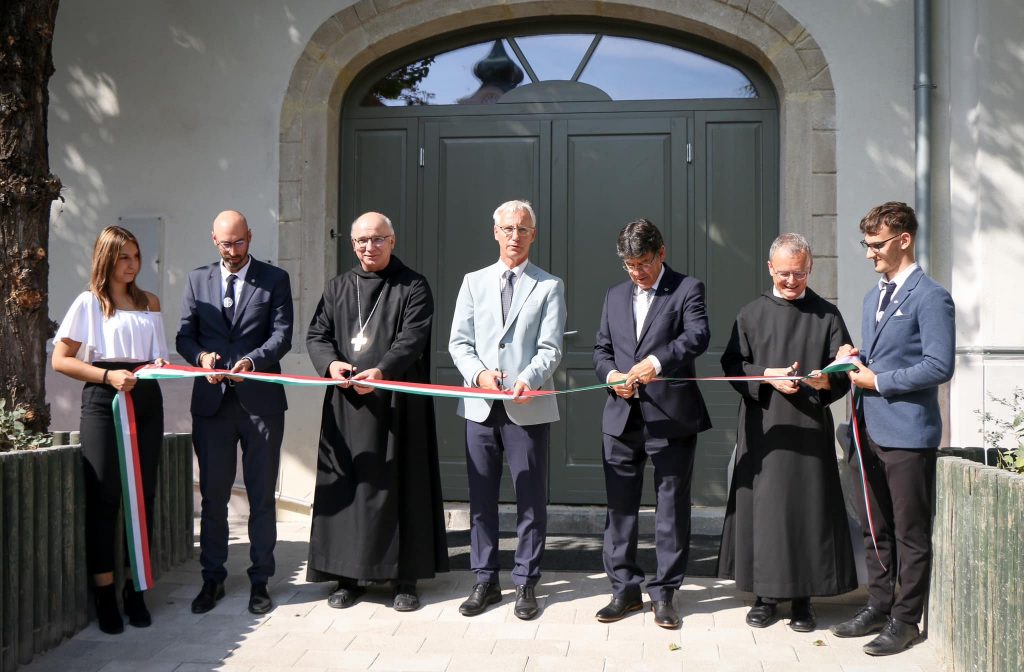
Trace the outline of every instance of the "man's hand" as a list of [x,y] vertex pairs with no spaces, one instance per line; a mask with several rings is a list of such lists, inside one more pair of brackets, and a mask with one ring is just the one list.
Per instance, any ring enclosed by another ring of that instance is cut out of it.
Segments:
[[[793,394],[797,392],[799,388],[798,382],[794,380],[769,380],[768,383],[781,393],[786,394]],[[767,368],[764,373],[765,376],[795,376],[799,366],[798,360],[787,368]]]
[[352,384],[358,394],[364,395],[374,391],[375,387],[360,385],[355,381],[364,380],[378,380],[383,379],[382,371],[378,368],[372,368],[363,371],[351,377]]
[[[222,358],[217,352],[206,352],[200,358],[200,367],[207,369],[216,369],[216,363]],[[208,375],[206,378],[210,384],[219,384],[223,379],[223,375]]]
[[517,380],[513,387],[512,402],[518,404],[527,404],[531,402],[533,398],[521,396],[524,391],[530,390],[529,385],[521,380]]
[[826,390],[831,389],[830,379],[828,375],[822,375],[820,370],[816,370],[808,374],[807,378],[802,381],[814,389],[819,390]]
[[328,372],[330,378],[341,381],[337,385],[344,388],[349,387],[350,383],[349,376],[355,371],[355,367],[348,363],[339,360],[335,360],[330,364]]
[[859,350],[854,346],[850,344],[843,344],[839,349],[836,356],[836,360],[850,356],[859,356]]
[[617,370],[608,375],[607,383],[615,383],[621,381],[627,381],[619,385],[614,385],[610,388],[615,394],[621,398],[626,399],[632,398],[636,391],[635,383],[637,379],[631,378],[629,374],[623,374]]
[[[243,358],[234,365],[231,370],[232,373],[241,372],[251,372],[253,369],[251,361],[247,358]],[[237,376],[225,376],[230,380],[236,383],[244,382],[245,379]]]
[[656,377],[657,373],[653,364],[650,359],[645,357],[644,359],[634,365],[628,373],[629,377],[642,384],[647,384]]
[[852,384],[862,389],[869,390],[876,390],[875,380],[877,375],[870,369],[859,362],[854,362],[857,369],[848,373],[850,379]]
[[477,380],[477,386],[483,389],[498,391],[502,389],[501,382],[507,375],[500,371],[484,370],[479,373]]

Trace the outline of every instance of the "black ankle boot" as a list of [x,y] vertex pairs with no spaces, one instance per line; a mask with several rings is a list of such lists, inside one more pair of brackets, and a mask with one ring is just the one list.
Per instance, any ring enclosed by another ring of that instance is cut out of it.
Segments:
[[151,616],[144,602],[143,593],[135,590],[132,581],[130,580],[125,583],[122,594],[123,600],[124,611],[130,623],[133,627],[142,628],[151,626],[152,621]]
[[109,634],[121,634],[124,630],[124,624],[116,602],[116,592],[113,584],[103,586],[94,586],[94,592],[96,615],[99,627],[102,632]]

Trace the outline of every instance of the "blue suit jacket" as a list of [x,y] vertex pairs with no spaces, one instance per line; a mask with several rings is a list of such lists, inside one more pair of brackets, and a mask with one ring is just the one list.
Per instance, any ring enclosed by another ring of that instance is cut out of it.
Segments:
[[[216,352],[222,356],[216,366],[227,370],[244,357],[252,359],[255,371],[281,373],[279,361],[290,349],[293,325],[293,304],[287,271],[250,257],[250,265],[240,292],[232,324],[227,323],[221,308],[222,296],[220,262],[198,268],[189,273],[183,299],[180,325],[176,340],[177,351],[190,365],[199,366],[198,357],[204,352]],[[251,415],[269,415],[283,412],[288,408],[283,386],[255,381],[245,381],[234,386],[240,403]],[[223,396],[223,384],[210,384],[205,378],[197,378],[194,383],[190,409],[195,416],[211,416],[217,412]]]
[[[683,378],[696,376],[695,359],[706,351],[710,340],[710,332],[705,303],[705,288],[701,280],[673,271],[667,264],[638,340],[633,309],[634,282],[628,280],[609,289],[605,298],[599,330],[596,337],[593,360],[598,379],[604,383],[612,369],[624,373],[649,355],[657,357],[662,367],[661,376]],[[603,415],[602,432],[616,437],[623,434],[632,405],[639,404],[647,430],[655,438],[671,438],[693,435],[711,428],[711,421],[696,382],[656,382],[638,387],[638,394],[629,400],[622,399],[609,390]]]
[[[449,351],[467,386],[473,385],[473,378],[481,369],[500,370],[507,374],[503,384],[509,390],[519,378],[533,390],[554,388],[551,379],[561,360],[566,308],[562,281],[531,263],[525,267],[523,277],[516,283],[507,321],[503,322],[500,294],[500,274],[508,268],[501,261],[464,276],[455,308],[449,344]],[[556,421],[559,415],[555,396],[547,396],[524,404],[504,403],[508,417],[517,425],[531,425]],[[476,399],[460,399],[458,407],[459,416],[482,423],[489,416],[492,401]]]
[[916,268],[899,290],[877,323],[875,319],[881,291],[875,287],[867,293],[863,302],[861,360],[877,375],[877,384],[883,392],[863,390],[859,409],[869,435],[878,445],[889,448],[937,448],[941,440],[942,422],[938,399],[938,386],[950,380],[954,372],[955,352],[955,308],[950,294],[921,270]]

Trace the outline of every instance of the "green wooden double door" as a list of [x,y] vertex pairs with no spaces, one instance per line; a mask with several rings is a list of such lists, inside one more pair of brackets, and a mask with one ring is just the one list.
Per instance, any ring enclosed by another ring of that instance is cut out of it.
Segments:
[[[628,279],[614,251],[618,232],[630,220],[645,216],[662,229],[671,267],[705,280],[712,335],[711,348],[697,361],[700,375],[720,374],[719,360],[738,309],[767,287],[766,248],[778,231],[777,117],[775,110],[704,110],[599,114],[551,114],[347,119],[342,130],[341,227],[361,211],[380,210],[393,218],[397,234],[396,254],[429,279],[436,305],[431,357],[433,383],[462,384],[446,347],[462,275],[496,261],[498,252],[492,229],[492,212],[498,204],[515,197],[530,200],[538,216],[539,234],[531,252],[531,262],[564,279],[568,312],[563,358],[553,383],[558,389],[596,383],[592,365],[593,347],[606,288]],[[549,502],[565,504],[599,504],[605,501],[601,451],[601,415],[606,393],[598,390],[559,397],[561,420],[551,427]],[[701,384],[715,429],[700,435],[693,483],[694,503],[721,506],[727,497],[726,469],[735,441],[737,395],[722,382]],[[445,499],[468,499],[463,420],[456,416],[454,400],[435,402]],[[343,235],[340,249],[341,269],[352,265],[351,250]],[[651,477],[647,477],[645,499],[653,504]],[[511,487],[505,478],[503,497],[512,499]]]

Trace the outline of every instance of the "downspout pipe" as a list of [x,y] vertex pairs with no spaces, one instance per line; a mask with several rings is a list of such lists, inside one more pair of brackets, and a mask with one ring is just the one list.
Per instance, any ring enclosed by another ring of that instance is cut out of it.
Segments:
[[915,208],[919,226],[915,249],[917,261],[924,271],[928,271],[930,253],[931,169],[931,92],[933,88],[931,50],[931,0],[914,0],[915,62],[915,129],[916,141]]

